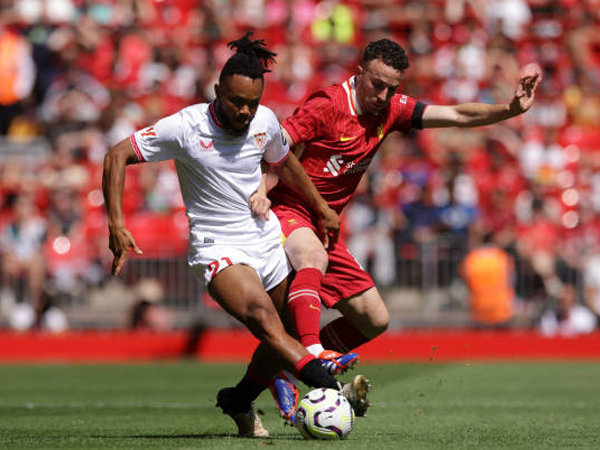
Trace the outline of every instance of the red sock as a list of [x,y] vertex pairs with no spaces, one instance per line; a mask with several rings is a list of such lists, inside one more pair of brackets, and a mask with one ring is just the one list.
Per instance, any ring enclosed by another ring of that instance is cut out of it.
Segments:
[[313,360],[317,359],[314,355],[308,354],[300,359],[295,365],[296,375],[298,375],[305,366]]
[[347,353],[370,340],[366,337],[344,317],[340,317],[326,325],[320,332],[320,338],[323,345],[326,349],[333,350],[343,353]]
[[320,343],[319,337],[321,308],[321,303],[319,295],[323,276],[320,270],[315,268],[304,268],[297,272],[295,277],[290,286],[288,298],[288,304],[289,310],[295,323],[300,341],[305,347],[311,345]]

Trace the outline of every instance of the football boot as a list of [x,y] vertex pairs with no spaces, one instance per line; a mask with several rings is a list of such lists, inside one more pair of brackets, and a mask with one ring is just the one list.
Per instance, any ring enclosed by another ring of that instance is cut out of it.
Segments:
[[357,417],[362,417],[366,416],[366,412],[372,403],[368,400],[367,395],[371,388],[371,384],[367,378],[363,375],[356,375],[351,382],[342,385],[340,390],[351,404]]
[[333,375],[341,374],[355,367],[360,361],[358,353],[349,353],[343,354],[330,350],[325,350],[320,353],[318,357],[321,361],[323,366]]
[[243,437],[260,438],[269,436],[269,432],[264,426],[261,420],[255,412],[252,404],[243,406],[236,404],[235,397],[235,389],[231,387],[221,389],[217,396],[217,402],[216,406],[221,408],[224,414],[229,415],[234,421],[238,428],[238,436]]
[[270,383],[269,388],[272,394],[280,414],[287,424],[295,425],[296,421],[296,417],[295,415],[299,397],[299,391],[296,385],[282,372]]

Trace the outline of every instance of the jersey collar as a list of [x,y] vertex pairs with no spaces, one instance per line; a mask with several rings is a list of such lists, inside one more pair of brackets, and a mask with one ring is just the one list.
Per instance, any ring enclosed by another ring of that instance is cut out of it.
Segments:
[[215,102],[214,101],[209,104],[209,110],[211,118],[213,122],[217,127],[221,129],[225,129],[225,128],[218,118],[214,106]]
[[342,85],[346,93],[350,114],[354,116],[362,115],[363,113],[361,109],[357,98],[356,91],[356,76],[352,76],[351,78],[345,81]]

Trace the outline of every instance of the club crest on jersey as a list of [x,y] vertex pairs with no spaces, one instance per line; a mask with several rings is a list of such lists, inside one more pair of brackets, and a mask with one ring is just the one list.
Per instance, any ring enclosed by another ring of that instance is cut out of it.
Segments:
[[211,140],[207,143],[203,142],[205,141],[200,140],[200,143],[203,151],[211,151],[213,147],[213,141]]
[[406,95],[402,95],[399,100],[399,103],[403,104],[407,104],[408,97]]
[[257,146],[262,150],[265,147],[266,143],[266,134],[267,133],[263,132],[262,133],[258,133],[253,136],[254,141]]

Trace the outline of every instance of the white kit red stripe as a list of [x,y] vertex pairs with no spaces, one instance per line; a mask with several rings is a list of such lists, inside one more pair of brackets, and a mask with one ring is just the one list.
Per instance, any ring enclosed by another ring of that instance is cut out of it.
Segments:
[[222,129],[224,129],[224,127],[218,118],[216,112],[214,108],[214,102],[211,102],[209,105],[209,109],[210,115],[212,120],[216,126]]
[[277,166],[283,163],[289,156],[289,151],[285,156],[278,161],[277,162],[269,163],[269,166]]
[[132,134],[130,137],[130,141],[138,159],[140,162],[144,162],[145,160],[140,151],[139,147],[135,138],[135,135]]

